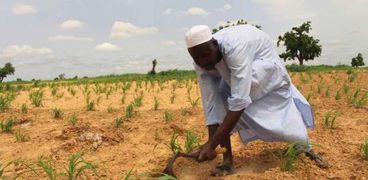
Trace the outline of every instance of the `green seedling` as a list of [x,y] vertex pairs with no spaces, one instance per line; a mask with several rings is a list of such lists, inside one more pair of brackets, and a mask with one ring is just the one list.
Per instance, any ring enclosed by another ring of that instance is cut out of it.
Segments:
[[53,111],[52,112],[53,118],[57,119],[61,119],[63,115],[63,113],[61,109],[55,108],[51,110]]
[[122,125],[124,121],[125,120],[121,117],[119,117],[115,119],[115,128],[120,128]]
[[78,121],[78,118],[76,114],[77,113],[73,113],[69,118],[69,120],[68,118],[69,124],[70,124],[74,126],[75,126]]
[[0,112],[6,111],[5,110],[10,108],[11,103],[15,98],[15,94],[13,93],[8,93],[4,95],[0,95]]
[[19,129],[15,134],[16,141],[19,142],[25,142],[29,140],[30,138],[29,136],[24,133],[24,132]]
[[140,107],[142,104],[143,97],[143,93],[141,91],[141,94],[137,96],[136,95],[134,96],[133,105],[136,107]]
[[187,131],[185,135],[186,139],[185,140],[185,152],[188,153],[192,152],[195,148],[199,147],[199,140],[198,136],[197,136],[191,132],[189,131]]
[[199,98],[195,99],[196,100],[191,99],[191,96],[188,96],[188,101],[190,104],[192,108],[194,108],[198,105],[199,101]]
[[96,166],[91,163],[84,160],[83,155],[82,153],[75,153],[74,155],[73,153],[69,159],[69,161],[68,166],[66,170],[67,170],[67,174],[68,180],[75,180],[81,178],[81,177],[85,172],[87,170],[92,170],[95,175],[97,175],[96,168]]
[[330,96],[330,86],[328,86],[325,92],[325,96],[328,97]]
[[21,107],[21,112],[25,114],[26,113],[28,112],[28,108],[26,104],[22,104]]
[[32,92],[29,94],[29,99],[34,106],[37,107],[43,106],[42,102],[43,100],[43,95],[44,95],[42,90],[40,88],[39,90]]
[[335,99],[336,100],[342,99],[341,98],[341,93],[342,89],[340,89],[336,92]]
[[361,147],[362,154],[364,159],[367,160],[368,160],[368,138],[366,138],[363,143]]
[[337,111],[330,111],[325,114],[324,121],[324,126],[327,128],[331,129],[335,129],[336,127],[335,125],[337,117],[341,115],[341,113],[340,112],[336,110]]
[[8,133],[12,132],[12,130],[14,123],[13,119],[8,119],[8,120],[4,122],[5,121],[1,121],[0,126],[0,127],[2,131],[3,132]]
[[181,111],[181,115],[183,116],[185,116],[191,113],[190,112],[188,109],[189,108],[184,108],[186,107],[180,109]]
[[154,103],[153,110],[157,111],[159,107],[160,104],[157,98],[158,97],[154,97]]
[[173,104],[174,104],[175,98],[176,98],[176,94],[172,93],[171,97],[170,98],[170,103]]
[[177,139],[179,135],[178,135],[175,133],[173,133],[173,134],[168,144],[167,142],[166,144],[170,149],[173,153],[174,154],[178,152],[182,152],[182,149],[180,145],[177,141]]
[[125,104],[126,94],[124,93],[120,100],[121,104],[124,105]]
[[107,109],[108,114],[109,113],[112,113],[114,110],[110,104]]
[[130,104],[126,107],[125,112],[125,118],[129,119],[133,117],[134,115],[134,105],[132,104]]
[[292,171],[294,170],[296,166],[296,162],[299,154],[299,149],[303,148],[306,149],[307,147],[307,145],[305,143],[301,142],[294,142],[289,144],[286,152],[282,157],[282,170],[287,171]]
[[51,160],[47,161],[45,160],[41,157],[37,162],[36,165],[41,168],[42,171],[45,172],[49,180],[56,180],[58,176],[58,175],[55,168],[54,168],[52,163]]
[[165,110],[164,114],[164,118],[165,122],[168,122],[173,120],[173,113],[171,111],[167,110]]

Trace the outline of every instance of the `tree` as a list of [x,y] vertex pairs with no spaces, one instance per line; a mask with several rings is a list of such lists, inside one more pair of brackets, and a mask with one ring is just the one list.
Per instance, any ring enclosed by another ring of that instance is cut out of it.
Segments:
[[0,68],[0,82],[2,82],[6,76],[7,77],[9,75],[13,75],[15,71],[15,69],[12,65],[11,63],[6,63],[3,68]]
[[148,73],[151,74],[156,74],[155,68],[157,64],[157,60],[155,58],[152,62],[152,70]]
[[357,57],[352,58],[352,59],[351,63],[352,67],[364,66],[365,65],[364,62],[363,57],[361,53],[358,53]]
[[[248,22],[242,19],[238,20],[233,22],[229,21],[226,22],[226,25],[222,26],[220,26],[217,28],[212,29],[212,33],[214,34],[220,30],[221,30],[228,27],[232,26],[241,25],[248,24]],[[259,29],[261,29],[261,26],[259,25],[252,25],[258,28]]]
[[314,60],[315,57],[319,57],[320,56],[322,51],[321,47],[322,47],[319,43],[319,39],[314,39],[314,37],[309,35],[310,30],[312,29],[311,27],[311,23],[312,22],[308,21],[299,26],[300,27],[293,27],[291,31],[287,32],[282,36],[279,36],[278,39],[277,46],[279,46],[280,42],[284,42],[284,46],[286,47],[286,52],[280,54],[280,57],[284,59],[284,61],[289,60],[295,60],[296,57],[299,62],[299,65],[303,65],[303,61]]

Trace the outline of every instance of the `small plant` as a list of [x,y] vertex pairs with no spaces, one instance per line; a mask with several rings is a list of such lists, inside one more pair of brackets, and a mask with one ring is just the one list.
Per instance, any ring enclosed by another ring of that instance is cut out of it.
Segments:
[[198,105],[199,101],[199,98],[195,99],[196,100],[191,99],[191,96],[188,96],[188,100],[192,108],[194,108]]
[[368,138],[365,138],[365,139],[361,147],[362,154],[364,159],[367,160],[368,160]]
[[95,102],[94,101],[90,101],[88,102],[87,103],[87,111],[94,111],[95,107]]
[[175,133],[173,133],[173,134],[169,142],[169,143],[166,144],[174,154],[178,152],[182,152],[182,148],[181,147],[179,143],[178,145],[177,139],[179,135],[178,135]]
[[52,160],[47,161],[45,160],[41,157],[37,162],[36,165],[40,167],[42,171],[46,173],[46,174],[49,179],[50,180],[57,180],[55,179],[59,176],[58,175],[51,161]]
[[126,94],[124,93],[120,100],[122,105],[124,105],[125,104]]
[[29,94],[29,99],[34,106],[37,107],[43,106],[42,102],[43,100],[43,92],[40,88],[39,90],[32,92]]
[[330,96],[330,86],[328,86],[325,92],[325,96],[328,97]]
[[69,159],[69,163],[67,169],[67,174],[68,180],[75,180],[81,177],[81,175],[83,175],[86,170],[92,170],[97,176],[96,167],[96,166],[91,163],[84,160],[83,155],[82,153],[76,153],[72,155],[71,156]]
[[140,107],[142,104],[143,97],[143,93],[141,91],[141,94],[137,96],[136,95],[134,96],[133,105],[137,107]]
[[330,129],[334,129],[336,128],[335,125],[336,120],[338,116],[340,116],[341,113],[338,111],[330,111],[326,113],[324,117],[324,125],[325,127]]
[[21,112],[24,113],[24,114],[28,112],[28,108],[26,104],[25,103],[21,105]]
[[341,90],[343,89],[339,89],[336,93],[335,98],[335,100],[337,100],[341,99]]
[[153,110],[157,111],[160,104],[157,98],[158,97],[154,97],[154,103]]
[[126,107],[125,112],[125,117],[128,119],[133,117],[134,115],[134,105],[132,104],[130,104]]
[[191,113],[190,112],[188,109],[188,108],[181,108],[181,115],[183,116],[185,116]]
[[3,133],[4,132],[8,133],[12,132],[12,130],[14,123],[13,119],[8,119],[5,123],[3,120],[0,124],[0,127]]
[[58,92],[58,88],[57,87],[53,87],[51,91],[52,96],[56,96],[57,92]]
[[171,97],[170,98],[170,103],[173,104],[174,104],[175,98],[176,98],[176,94],[172,93]]
[[4,95],[0,95],[0,112],[2,112],[7,109],[9,109],[10,106],[12,101],[15,99],[15,94],[11,93],[8,93]]
[[350,88],[350,86],[346,84],[344,84],[343,89],[344,94],[347,94],[349,92]]
[[165,122],[168,122],[173,120],[173,113],[171,111],[167,110],[165,110],[164,114],[164,118]]
[[73,113],[69,118],[69,120],[68,118],[69,124],[70,124],[74,126],[75,126],[78,121],[78,118],[76,114],[77,113]]
[[300,148],[307,148],[307,145],[303,142],[294,142],[289,144],[286,152],[282,157],[282,170],[287,171],[292,171],[295,169],[295,165],[299,152]]
[[74,88],[70,88],[68,89],[70,93],[73,97],[76,95],[76,90]]
[[58,119],[62,118],[63,113],[61,109],[55,108],[51,110],[53,111],[52,112],[53,118]]
[[30,138],[29,136],[24,133],[24,132],[19,129],[15,134],[16,141],[19,142],[25,142],[29,140]]
[[192,152],[195,148],[199,147],[199,140],[197,136],[191,132],[189,131],[187,131],[185,135],[186,139],[185,140],[185,152],[188,153]]
[[108,114],[109,113],[112,113],[114,111],[111,105],[109,105],[107,109]]
[[115,119],[115,128],[120,128],[122,125],[124,121],[125,120],[121,117],[119,117]]

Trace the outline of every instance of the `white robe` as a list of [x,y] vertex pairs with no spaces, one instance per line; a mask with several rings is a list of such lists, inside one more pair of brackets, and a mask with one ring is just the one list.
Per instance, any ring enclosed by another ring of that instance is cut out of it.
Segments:
[[221,124],[228,110],[229,111],[238,111],[245,108],[244,112],[235,127],[233,131],[238,131],[243,143],[247,143],[253,140],[260,139],[267,141],[283,141],[290,142],[301,141],[309,144],[309,140],[306,128],[312,128],[314,124],[313,114],[310,105],[297,89],[293,85],[285,67],[283,63],[280,59],[270,37],[251,25],[240,25],[226,28],[214,34],[214,38],[218,41],[220,50],[223,57],[221,61],[216,64],[214,70],[208,71],[194,64],[200,86],[203,107],[206,118],[206,125]]

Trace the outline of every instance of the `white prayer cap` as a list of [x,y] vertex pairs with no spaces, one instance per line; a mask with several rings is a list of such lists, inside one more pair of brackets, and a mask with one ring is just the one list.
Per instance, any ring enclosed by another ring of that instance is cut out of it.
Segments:
[[190,48],[208,41],[212,39],[212,34],[210,28],[206,25],[196,25],[186,32],[185,37],[187,48]]

